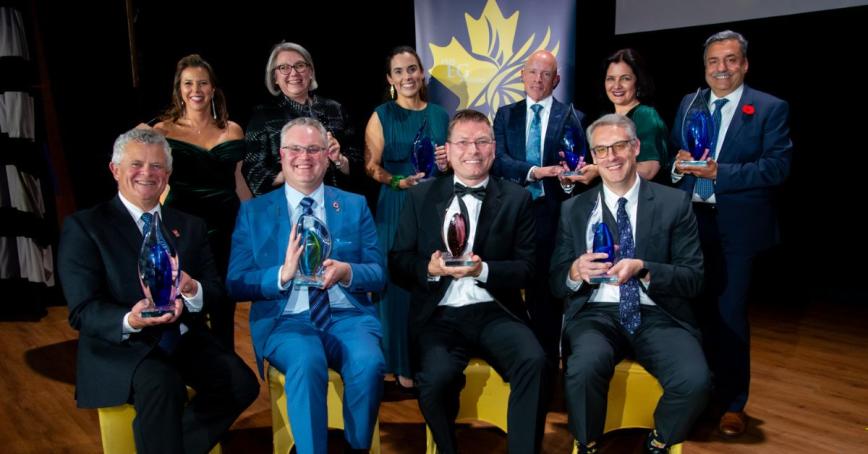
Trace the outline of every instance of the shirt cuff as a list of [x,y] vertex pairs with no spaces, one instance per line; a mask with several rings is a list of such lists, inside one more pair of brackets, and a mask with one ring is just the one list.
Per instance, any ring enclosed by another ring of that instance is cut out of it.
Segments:
[[281,285],[280,278],[282,274],[283,265],[282,264],[278,270],[277,277],[277,286],[279,290],[284,291],[288,290],[292,285],[292,279],[288,280],[285,285]]
[[353,278],[353,275],[352,266],[349,267],[349,272],[350,276],[349,277],[348,282],[346,285],[339,281],[339,285],[345,288],[347,288],[351,287]]
[[194,313],[200,312],[202,310],[204,302],[203,301],[203,295],[202,284],[198,281],[196,281],[197,285],[197,290],[196,294],[191,297],[184,296],[183,293],[181,296],[189,312]]
[[574,292],[576,292],[580,289],[583,282],[581,281],[575,281],[570,278],[569,274],[568,272],[566,279],[566,284],[567,288]]
[[122,323],[122,336],[121,340],[124,341],[128,339],[131,334],[141,332],[141,329],[136,329],[132,327],[129,323],[128,319],[132,312],[129,312],[124,315]]
[[489,275],[489,270],[488,266],[486,262],[482,262],[482,268],[480,274],[476,277],[475,278],[476,281],[484,283],[487,283],[488,273]]
[[670,174],[672,183],[676,183],[682,179],[684,175],[676,172],[676,162],[673,162],[672,168]]
[[536,182],[537,180],[533,178],[533,170],[538,168],[540,166],[531,166],[531,167],[528,172],[526,177],[526,181],[531,182]]

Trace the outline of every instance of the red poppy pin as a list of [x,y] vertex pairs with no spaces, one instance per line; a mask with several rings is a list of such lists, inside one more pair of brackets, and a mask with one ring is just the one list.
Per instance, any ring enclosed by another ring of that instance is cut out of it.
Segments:
[[172,229],[172,233],[176,238],[180,238],[180,233],[178,229]]
[[747,104],[743,105],[742,110],[743,114],[750,116],[754,115],[755,111],[754,105],[750,104]]

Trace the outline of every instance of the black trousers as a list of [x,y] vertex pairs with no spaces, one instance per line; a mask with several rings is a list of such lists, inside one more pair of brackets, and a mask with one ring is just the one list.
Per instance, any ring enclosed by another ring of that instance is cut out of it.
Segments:
[[[255,375],[235,353],[224,348],[209,332],[199,329],[190,331],[183,335],[175,351],[170,356],[157,348],[142,361],[134,373],[132,383],[132,401],[137,413],[133,425],[136,448],[138,453],[208,453],[237,418],[258,396],[259,384]],[[194,389],[197,393],[188,404],[186,384]]]
[[525,289],[526,302],[531,322],[531,327],[539,340],[552,365],[557,366],[560,355],[559,346],[563,311],[561,302],[552,296],[548,277],[556,241],[560,204],[553,194],[537,199],[533,203],[535,224],[535,243],[536,247],[535,276],[534,281]]
[[508,450],[513,453],[540,453],[546,411],[547,393],[549,388],[546,355],[528,326],[492,301],[459,308],[440,308],[419,334],[421,358],[420,369],[415,378],[419,393],[419,405],[441,454],[457,453],[454,424],[459,408],[459,394],[465,383],[463,372],[471,357],[478,357],[488,362],[510,385],[507,422],[508,426]]
[[566,321],[564,334],[566,352],[565,393],[569,418],[568,426],[575,438],[584,444],[596,440],[602,435],[605,423],[609,385],[617,362],[630,355],[659,381],[663,389],[663,395],[657,405],[654,416],[657,432],[667,444],[675,444],[684,440],[694,422],[706,406],[710,385],[710,374],[698,339],[670,316],[656,306],[641,306],[641,325],[633,335],[626,332],[619,322],[618,303],[589,303],[572,319]]

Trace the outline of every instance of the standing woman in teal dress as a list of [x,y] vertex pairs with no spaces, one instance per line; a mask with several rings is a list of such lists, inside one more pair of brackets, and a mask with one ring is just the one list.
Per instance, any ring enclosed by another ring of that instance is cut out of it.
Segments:
[[[365,133],[365,165],[367,174],[381,184],[375,218],[380,246],[385,258],[393,243],[405,197],[404,191],[416,184],[424,175],[414,171],[410,158],[413,147],[413,142],[420,130],[436,144],[436,160],[439,170],[445,170],[445,144],[449,117],[443,108],[426,100],[425,73],[420,59],[412,47],[403,46],[394,49],[388,56],[386,64],[386,74],[391,100],[377,107],[368,122]],[[403,387],[412,387],[407,337],[409,304],[409,293],[395,285],[389,279],[379,302],[380,319],[384,329],[383,343],[388,372],[394,373]]]
[[[204,219],[208,226],[209,242],[221,275],[226,277],[232,233],[241,200],[250,198],[250,192],[241,176],[240,167],[245,150],[244,133],[239,125],[229,120],[224,94],[217,84],[212,67],[196,53],[182,58],[177,65],[173,83],[172,103],[153,128],[165,135],[172,150],[173,168],[169,183],[169,191],[164,204]],[[234,318],[235,302],[226,300],[221,306],[209,309],[211,328],[226,347],[234,350]]]

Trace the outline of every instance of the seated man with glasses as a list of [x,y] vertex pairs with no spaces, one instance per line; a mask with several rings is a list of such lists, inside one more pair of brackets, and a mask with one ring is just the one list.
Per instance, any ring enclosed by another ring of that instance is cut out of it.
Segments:
[[[648,435],[646,452],[665,453],[671,445],[682,442],[705,405],[710,387],[709,372],[699,339],[699,331],[688,301],[697,296],[702,288],[703,262],[696,222],[687,193],[638,178],[636,161],[640,148],[634,123],[625,116],[609,114],[594,122],[587,130],[602,184],[564,203],[550,275],[550,283],[554,296],[566,299],[564,320],[565,392],[569,417],[568,427],[576,440],[580,453],[596,452],[595,441],[602,435],[605,423],[608,388],[617,363],[627,356],[634,358],[660,382],[664,391],[654,414],[656,429]],[[605,253],[594,253],[594,232],[599,223],[605,223],[619,245],[613,257]],[[613,283],[594,284],[600,274],[614,279]]]
[[[303,117],[288,122],[281,131],[281,161],[285,184],[281,188],[244,203],[239,212],[233,237],[227,284],[230,295],[239,301],[253,300],[250,315],[251,333],[259,372],[263,375],[263,358],[284,374],[288,414],[298,453],[325,453],[327,449],[327,405],[328,367],[338,371],[343,378],[345,435],[350,451],[368,452],[383,390],[384,358],[380,345],[381,325],[367,293],[380,291],[384,284],[383,258],[378,247],[375,225],[364,198],[323,184],[327,161],[328,139],[326,129],[315,119]],[[296,231],[301,215],[314,216],[326,224],[331,242],[331,254],[323,263],[323,287],[306,287],[297,273],[303,251],[302,232]]]
[[[489,175],[494,157],[495,143],[491,126],[485,114],[471,110],[457,112],[448,127],[446,153],[454,173],[421,183],[409,189],[389,258],[390,272],[394,282],[412,293],[410,312],[410,356],[419,393],[419,404],[440,453],[456,453],[454,421],[459,409],[459,395],[465,380],[463,372],[471,357],[483,358],[510,384],[508,450],[514,453],[540,452],[548,390],[545,353],[527,324],[527,311],[520,292],[534,280],[534,223],[530,194],[518,185]],[[445,238],[454,244],[455,236],[465,238],[465,252],[471,252],[468,266],[448,266],[444,260]],[[450,223],[461,218],[464,229],[450,229]]]

